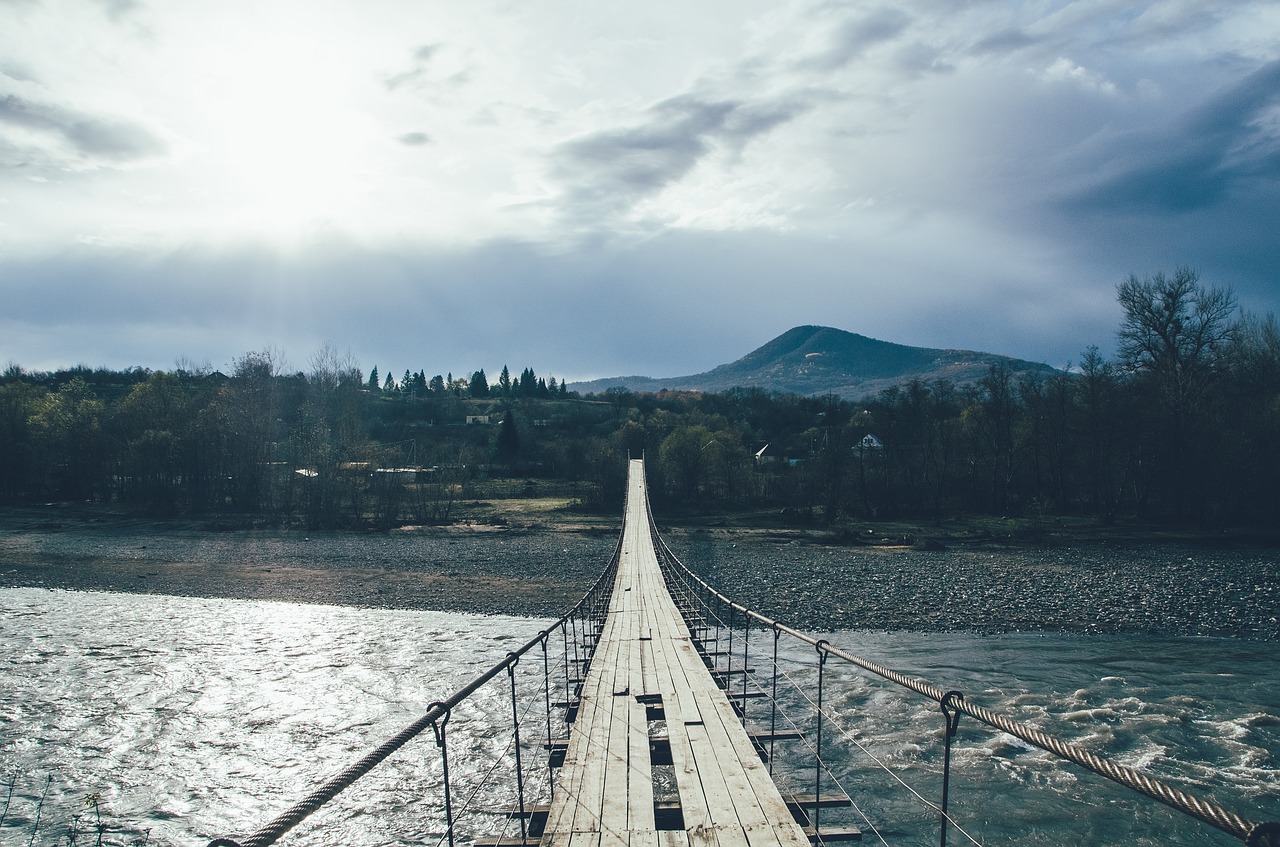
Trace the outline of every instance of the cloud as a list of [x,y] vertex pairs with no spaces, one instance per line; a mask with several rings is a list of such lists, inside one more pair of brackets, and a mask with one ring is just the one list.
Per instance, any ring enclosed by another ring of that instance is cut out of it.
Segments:
[[[376,16],[348,4],[279,3],[165,4],[104,0],[77,5],[0,0],[0,99],[0,196],[0,358],[169,364],[177,354],[222,363],[239,351],[282,342],[300,362],[326,336],[395,372],[524,364],[574,376],[687,373],[723,363],[797,323],[826,323],[904,343],[984,349],[1058,363],[1114,335],[1114,284],[1124,275],[1191,263],[1262,311],[1276,308],[1275,232],[1280,230],[1280,78],[1271,62],[1278,30],[1274,0],[1056,0],[1050,3],[809,0],[780,4],[660,4],[620,17],[601,6],[553,4],[535,14],[513,14],[508,0],[466,4],[394,0]],[[108,19],[103,2],[130,14],[124,25]],[[621,311],[637,315],[636,327],[617,330]]]
[[1043,72],[1042,77],[1046,80],[1052,82],[1069,82],[1103,94],[1112,95],[1118,93],[1115,85],[1100,74],[1083,67],[1064,57],[1059,57]]
[[753,139],[789,121],[808,108],[803,102],[752,104],[731,100],[712,100],[686,94],[660,103],[645,112],[646,122],[635,127],[599,131],[563,144],[554,154],[554,175],[566,188],[566,211],[592,219],[602,212],[624,212],[640,199],[658,192],[680,180],[717,149],[737,154]]
[[1069,200],[1068,207],[1101,213],[1107,211],[1183,212],[1219,204],[1236,191],[1276,190],[1280,185],[1280,134],[1276,118],[1280,102],[1280,61],[1274,61],[1256,71],[1189,114],[1169,131],[1129,135],[1116,139],[1112,153],[1119,172]]
[[412,51],[412,67],[406,70],[388,77],[383,83],[388,91],[393,91],[406,86],[415,86],[427,81],[428,67],[443,48],[442,44],[434,43],[419,46]]
[[899,9],[886,7],[872,12],[847,19],[835,28],[828,43],[822,51],[808,58],[802,63],[806,68],[827,71],[838,70],[861,58],[870,48],[894,39],[905,31],[913,20],[911,16]]
[[51,161],[66,157],[48,146],[47,140],[62,141],[72,154],[91,165],[128,163],[164,154],[168,148],[165,142],[149,129],[137,123],[117,118],[100,116],[48,103],[39,103],[11,93],[0,98],[0,124],[31,132],[46,139],[46,144],[37,144]]
[[441,44],[428,44],[420,46],[414,50],[413,55],[414,59],[419,62],[424,63],[428,62],[441,48]]
[[1039,39],[1030,35],[1021,29],[1006,29],[981,38],[971,46],[970,52],[977,55],[990,54],[1008,54],[1024,49],[1038,43]]
[[[0,261],[6,308],[0,319],[0,359],[38,368],[78,361],[167,368],[180,355],[221,365],[245,350],[279,345],[296,363],[327,338],[354,351],[365,368],[468,372],[478,367],[528,366],[563,377],[586,378],[638,372],[661,377],[693,373],[733,360],[796,324],[826,323],[902,343],[987,349],[1036,358],[1060,336],[1071,335],[1069,309],[1055,309],[1052,327],[1030,329],[1021,313],[990,309],[977,287],[987,269],[961,271],[949,278],[950,292],[921,296],[921,280],[898,243],[852,245],[773,233],[665,233],[643,243],[592,245],[571,253],[554,253],[514,241],[493,241],[470,250],[431,250],[408,244],[392,250],[328,244],[287,259],[266,251],[179,250],[162,257],[82,246],[45,261]],[[1099,338],[1068,339],[1070,353]],[[1034,285],[1023,284],[1023,295],[1034,296]]]
[[109,18],[114,21],[119,21],[125,18],[139,8],[139,3],[134,0],[97,0],[104,8]]

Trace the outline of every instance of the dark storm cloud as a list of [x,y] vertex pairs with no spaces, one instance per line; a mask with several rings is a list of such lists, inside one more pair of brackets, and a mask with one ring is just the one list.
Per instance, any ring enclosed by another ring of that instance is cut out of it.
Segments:
[[1192,113],[1170,132],[1124,137],[1113,157],[1120,163],[1120,172],[1071,200],[1067,206],[1084,211],[1141,211],[1157,213],[1178,213],[1215,205],[1237,192],[1253,193],[1280,188],[1280,138],[1274,126],[1267,128],[1268,112],[1280,106],[1280,61],[1267,64]]
[[708,100],[693,96],[682,96],[659,103],[646,112],[647,122],[635,127],[598,132],[566,143],[557,151],[555,173],[569,188],[570,209],[585,203],[592,208],[578,210],[596,214],[602,205],[620,210],[646,196],[659,191],[682,178],[718,146],[738,153],[749,141],[789,121],[808,108],[801,102],[761,105],[725,100]]
[[831,71],[840,69],[860,58],[870,48],[893,39],[902,34],[912,22],[911,16],[898,9],[884,8],[865,15],[860,15],[842,22],[833,32],[830,42],[822,52],[805,60],[804,67],[821,71]]
[[123,120],[98,116],[46,103],[39,103],[10,94],[0,98],[0,123],[45,133],[60,138],[85,158],[121,163],[163,154],[167,148],[164,142],[148,129],[138,124]]

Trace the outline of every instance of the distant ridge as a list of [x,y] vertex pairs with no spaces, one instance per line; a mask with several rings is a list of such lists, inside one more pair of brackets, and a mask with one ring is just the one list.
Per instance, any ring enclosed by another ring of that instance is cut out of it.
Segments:
[[599,393],[618,386],[636,392],[656,392],[663,389],[714,392],[740,387],[813,396],[832,394],[856,401],[917,379],[924,381],[947,379],[958,385],[975,382],[984,376],[993,364],[1001,364],[1016,377],[1031,375],[1044,378],[1057,371],[1048,365],[987,353],[913,347],[869,338],[855,333],[823,326],[797,326],[734,362],[691,376],[654,379],[641,376],[614,377],[569,384],[572,391]]

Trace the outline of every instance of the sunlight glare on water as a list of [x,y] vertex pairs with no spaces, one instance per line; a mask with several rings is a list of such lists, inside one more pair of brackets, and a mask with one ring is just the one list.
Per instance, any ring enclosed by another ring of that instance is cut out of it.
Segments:
[[[101,792],[105,811],[138,834],[150,829],[150,844],[198,844],[217,834],[251,831],[303,795],[315,783],[387,739],[545,626],[538,620],[445,613],[368,610],[280,603],[18,589],[0,589],[0,642],[9,661],[0,678],[0,757],[5,778],[18,772],[3,841],[20,831],[25,839],[47,775],[54,777],[42,813],[51,844],[88,794]],[[413,839],[434,818],[439,796],[438,758],[429,730],[317,818],[339,826],[347,843],[382,843],[377,833],[396,823],[407,826],[397,837]],[[456,736],[467,743],[467,727],[511,706],[488,689],[453,717]],[[291,844],[333,843],[334,834],[306,824],[290,835]],[[468,762],[459,754],[458,773],[465,774]],[[372,796],[383,808],[369,807]]]

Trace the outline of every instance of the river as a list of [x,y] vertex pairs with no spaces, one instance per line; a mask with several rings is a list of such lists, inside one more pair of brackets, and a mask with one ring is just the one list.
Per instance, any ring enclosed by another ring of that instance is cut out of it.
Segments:
[[[0,588],[0,794],[12,786],[0,835],[3,844],[66,844],[73,829],[82,843],[94,843],[100,813],[106,844],[201,845],[216,835],[250,832],[325,777],[391,735],[548,624],[544,619],[30,588]],[[822,635],[836,645],[964,694],[972,700],[1176,783],[1253,819],[1280,819],[1280,658],[1272,643],[1226,639],[1131,636],[921,634],[842,631]],[[951,810],[964,831],[984,844],[1231,844],[1234,840],[965,718],[956,741]],[[884,773],[877,759],[932,802],[937,800],[943,722],[934,705],[832,660],[825,672],[826,703],[842,720],[842,731],[827,725],[825,744],[837,776],[863,812],[824,812],[823,822],[847,821],[862,827],[868,844],[937,844],[936,816]],[[281,840],[286,845],[436,845],[442,840],[441,762],[429,731]],[[457,710],[449,722],[452,780],[458,803],[488,770],[510,774],[510,693],[497,684]],[[540,750],[543,723],[541,657],[536,651],[521,667],[525,762]],[[510,779],[479,789],[478,811],[459,821],[459,833],[493,832],[505,819],[491,812],[510,802]],[[811,695],[817,662],[811,647],[781,643],[786,673]],[[812,792],[812,762],[794,744],[774,758],[784,783]],[[545,795],[545,770],[529,763],[529,797]],[[813,723],[792,692],[788,711],[806,731]],[[772,639],[757,635],[761,658],[765,665]],[[768,708],[752,700],[757,721]],[[967,843],[954,830],[948,843]]]

